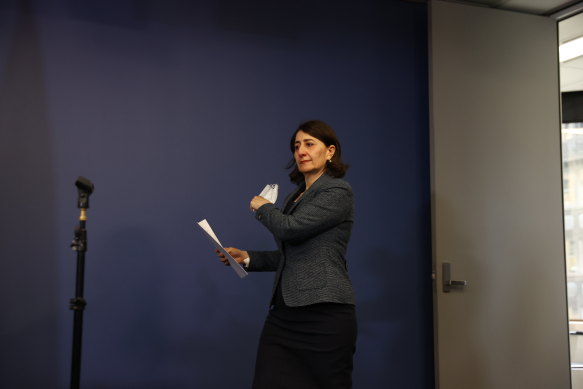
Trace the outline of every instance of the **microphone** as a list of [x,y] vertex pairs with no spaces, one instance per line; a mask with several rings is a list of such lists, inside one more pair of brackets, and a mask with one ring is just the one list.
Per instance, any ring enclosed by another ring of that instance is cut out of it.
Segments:
[[78,201],[77,206],[81,209],[85,209],[89,208],[89,196],[94,190],[94,186],[92,182],[88,179],[84,177],[79,176],[75,184],[78,190]]

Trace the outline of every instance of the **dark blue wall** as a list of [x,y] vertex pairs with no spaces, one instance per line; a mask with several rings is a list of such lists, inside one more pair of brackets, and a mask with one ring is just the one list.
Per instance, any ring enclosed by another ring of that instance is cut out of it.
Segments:
[[69,386],[73,316],[67,301],[74,295],[75,255],[69,248],[77,218],[75,179],[81,174],[95,182],[88,222],[89,244],[85,282],[87,300],[83,344],[83,388],[245,388],[251,381],[257,340],[267,310],[272,274],[253,274],[242,281],[218,262],[194,222],[207,217],[225,244],[250,249],[273,249],[274,241],[248,210],[248,200],[268,183],[280,183],[281,197],[292,188],[283,169],[289,159],[288,139],[298,123],[315,117],[330,122],[341,138],[356,198],[357,221],[349,251],[349,267],[358,297],[359,335],[354,377],[356,388],[432,388],[433,384],[429,186],[426,5],[401,1],[210,1],[17,0],[0,2],[0,227],[0,387],[57,389]]

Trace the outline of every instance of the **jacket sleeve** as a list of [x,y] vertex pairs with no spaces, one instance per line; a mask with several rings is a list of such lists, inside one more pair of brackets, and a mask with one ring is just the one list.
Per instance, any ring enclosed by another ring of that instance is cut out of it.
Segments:
[[276,238],[285,241],[299,241],[309,238],[338,224],[346,220],[352,209],[352,193],[349,187],[339,186],[335,186],[329,188],[323,189],[314,194],[311,198],[303,198],[292,214],[287,215],[270,203],[264,205],[257,210],[256,214],[256,218],[272,232]]
[[278,267],[279,263],[281,259],[281,252],[277,250],[273,251],[248,251],[250,261],[247,270],[251,272],[272,271],[276,271]]

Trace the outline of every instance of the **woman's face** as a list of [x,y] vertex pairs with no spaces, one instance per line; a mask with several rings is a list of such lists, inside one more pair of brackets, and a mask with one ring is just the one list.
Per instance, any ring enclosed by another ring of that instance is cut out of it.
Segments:
[[327,147],[322,141],[300,130],[297,133],[295,139],[295,147],[294,158],[299,172],[305,175],[318,174],[324,171],[327,160],[331,159],[335,150],[335,146],[332,145]]

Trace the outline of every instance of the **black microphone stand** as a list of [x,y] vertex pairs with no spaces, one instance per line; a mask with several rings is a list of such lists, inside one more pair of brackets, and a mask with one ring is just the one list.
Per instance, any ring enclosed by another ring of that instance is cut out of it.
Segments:
[[70,309],[74,311],[73,338],[71,378],[70,389],[79,389],[80,385],[81,351],[82,330],[83,322],[83,314],[86,304],[84,297],[84,279],[85,253],[87,249],[87,236],[86,225],[87,215],[86,211],[89,207],[89,195],[94,191],[94,185],[87,179],[83,177],[79,177],[75,183],[78,190],[78,207],[80,210],[79,225],[75,228],[74,235],[74,239],[71,245],[72,250],[77,252],[76,292],[75,297],[70,300]]

